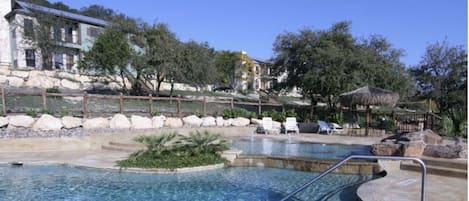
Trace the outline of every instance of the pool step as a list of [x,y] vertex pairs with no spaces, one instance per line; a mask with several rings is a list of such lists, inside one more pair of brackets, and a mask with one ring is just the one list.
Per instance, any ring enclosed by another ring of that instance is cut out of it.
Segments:
[[140,150],[145,149],[145,146],[141,145],[143,144],[135,143],[131,143],[125,142],[127,143],[111,141],[106,145],[102,145],[102,147],[100,147],[104,150],[119,151],[126,152],[135,152]]
[[[428,174],[440,175],[443,176],[461,178],[467,178],[467,160],[447,159],[426,158],[422,158],[426,165]],[[407,161],[401,163],[401,169],[404,170],[416,171],[421,172],[420,165],[416,163]]]

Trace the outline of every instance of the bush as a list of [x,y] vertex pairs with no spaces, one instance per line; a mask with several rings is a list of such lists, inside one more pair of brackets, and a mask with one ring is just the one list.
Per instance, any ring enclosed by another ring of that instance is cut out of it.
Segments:
[[381,129],[392,132],[396,131],[397,126],[396,125],[394,120],[390,118],[385,117],[378,119],[378,127]]
[[31,109],[32,110],[27,111],[26,114],[27,115],[31,117],[36,118],[37,116],[38,115],[36,111]]
[[130,155],[128,159],[116,162],[118,166],[123,167],[158,168],[166,168],[170,169],[186,167],[190,167],[223,163],[227,163],[228,161],[220,156],[220,152],[228,149],[225,141],[219,139],[220,135],[206,131],[202,133],[198,131],[187,136],[182,136],[175,133],[164,133],[158,136],[141,136],[135,139],[135,140],[144,144],[147,148],[147,150],[136,152]]
[[61,93],[60,89],[56,87],[52,87],[54,88],[47,88],[46,91],[48,93]]
[[152,117],[157,116],[161,115],[160,114],[160,112],[158,111],[153,111],[151,114]]
[[338,124],[342,124],[344,122],[343,113],[341,112],[334,112],[330,114],[328,114],[330,115],[326,117],[326,121],[331,122],[337,123]]
[[304,110],[302,111],[297,114],[297,118],[299,122],[317,122],[319,120],[318,116],[313,114],[312,116],[311,113],[308,111],[304,111]]
[[244,109],[236,108],[232,109],[227,109],[223,110],[223,117],[226,118],[234,118],[241,117],[248,118],[252,118],[257,116],[254,112],[250,112]]
[[274,110],[266,111],[262,112],[262,117],[270,117],[275,121],[284,122],[286,119],[286,117],[296,117],[297,115],[295,111],[295,110],[292,109],[285,112],[281,112]]

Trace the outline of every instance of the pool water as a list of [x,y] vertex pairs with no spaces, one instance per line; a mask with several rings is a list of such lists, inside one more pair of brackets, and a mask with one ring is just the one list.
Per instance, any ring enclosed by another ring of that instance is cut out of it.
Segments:
[[[170,201],[189,200],[208,200],[213,201],[244,200],[248,201],[265,200],[278,200],[319,173],[304,172],[281,169],[248,167],[244,168],[229,168],[191,173],[177,174],[159,174],[129,173],[69,167],[65,166],[26,166],[20,167],[0,166],[0,200],[4,201],[57,200],[84,201],[137,200],[166,200]],[[321,179],[321,181],[298,194],[294,200],[344,200],[353,201],[358,199],[354,192],[343,195],[344,190],[337,193],[337,189],[356,184],[372,179],[371,175],[361,175],[331,174]]]
[[370,146],[356,145],[323,144],[307,143],[303,143],[292,141],[277,141],[269,139],[249,138],[247,139],[234,140],[230,143],[230,147],[236,149],[241,150],[243,155],[261,155],[284,156],[293,156],[320,159],[343,159],[350,155],[372,155],[371,148]]

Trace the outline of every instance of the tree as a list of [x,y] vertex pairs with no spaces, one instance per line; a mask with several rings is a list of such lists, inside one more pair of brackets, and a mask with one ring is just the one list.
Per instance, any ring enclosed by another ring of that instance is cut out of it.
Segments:
[[183,61],[180,66],[183,73],[182,76],[183,80],[177,80],[194,86],[198,89],[209,84],[214,82],[218,76],[214,64],[214,50],[209,47],[207,43],[198,43],[194,41],[190,41],[185,43],[183,49]]
[[130,47],[129,43],[126,37],[126,33],[122,32],[118,27],[110,26],[105,29],[98,37],[89,51],[85,52],[80,67],[87,70],[95,70],[99,75],[107,77],[113,79],[114,75],[119,74],[121,78],[123,85],[124,92],[127,88],[125,82],[125,78],[126,68],[131,61],[132,57],[132,51]]
[[235,84],[235,72],[236,66],[240,64],[240,54],[237,52],[233,52],[225,50],[221,50],[223,51],[218,51],[215,53],[214,60],[214,64],[219,74],[217,79],[218,85],[226,87],[229,87],[234,88]]
[[398,90],[402,93],[411,93],[412,83],[407,80],[409,77],[403,65],[399,60],[402,55],[402,51],[393,48],[384,38],[373,36],[368,40],[358,41],[350,32],[350,22],[340,22],[332,25],[331,29],[314,31],[308,28],[301,30],[297,33],[286,32],[277,36],[274,46],[274,56],[273,75],[283,77],[274,87],[281,89],[297,87],[304,96],[311,99],[311,114],[314,106],[319,100],[324,100],[329,104],[330,108],[334,108],[339,95],[344,92],[366,85],[376,86],[393,90]]
[[449,112],[451,108],[459,109],[467,108],[467,53],[462,46],[450,46],[446,40],[442,42],[437,42],[428,46],[420,64],[411,69],[412,74],[417,81],[418,89],[418,95],[422,98],[426,98],[436,100],[439,108],[440,112],[445,113]]

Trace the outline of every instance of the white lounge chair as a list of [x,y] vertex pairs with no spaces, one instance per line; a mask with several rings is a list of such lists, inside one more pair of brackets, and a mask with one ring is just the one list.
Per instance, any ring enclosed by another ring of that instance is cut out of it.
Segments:
[[288,117],[286,118],[285,127],[285,134],[289,133],[287,132],[290,131],[295,131],[296,134],[299,134],[299,131],[298,124],[295,117]]
[[344,134],[344,129],[339,125],[335,123],[329,123],[329,127],[331,128],[331,132],[333,133],[340,134]]
[[270,117],[263,117],[262,122],[262,127],[264,130],[265,134],[279,134],[281,130],[274,128],[272,118]]

